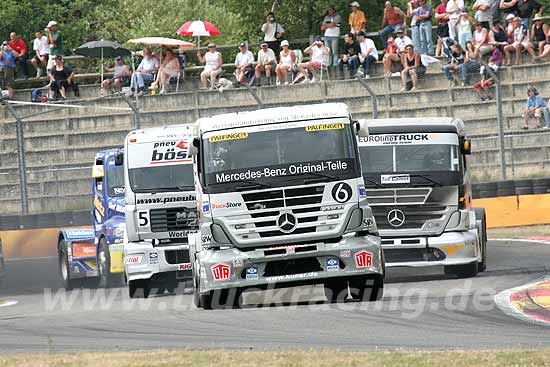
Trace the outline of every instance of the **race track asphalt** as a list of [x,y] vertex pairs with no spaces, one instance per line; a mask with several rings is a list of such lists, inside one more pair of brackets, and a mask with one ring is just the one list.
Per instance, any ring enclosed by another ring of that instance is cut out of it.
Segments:
[[[493,296],[500,291],[547,276],[550,272],[550,245],[515,241],[490,241],[488,247],[489,259],[487,271],[474,278],[458,279],[442,275],[441,269],[390,269],[387,275],[384,300],[372,303],[325,304],[322,288],[302,287],[294,291],[301,293],[301,302],[288,305],[284,302],[290,290],[283,290],[246,294],[246,306],[242,309],[207,311],[194,309],[189,291],[180,286],[177,295],[163,295],[144,300],[129,300],[125,287],[104,290],[88,287],[67,292],[61,288],[55,258],[7,260],[6,277],[0,286],[0,300],[16,300],[16,305],[0,308],[0,352],[53,352],[83,350],[124,350],[190,347],[195,348],[275,349],[284,348],[332,348],[357,350],[390,349],[482,349],[524,347],[534,348],[550,346],[550,328],[524,322],[504,314],[494,303]],[[264,301],[263,308],[256,303]]]

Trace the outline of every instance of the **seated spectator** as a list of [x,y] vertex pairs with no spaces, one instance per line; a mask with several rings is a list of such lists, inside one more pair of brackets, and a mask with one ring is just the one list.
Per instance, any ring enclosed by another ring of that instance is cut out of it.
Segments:
[[392,73],[392,63],[400,63],[400,58],[398,50],[398,47],[395,42],[393,36],[387,39],[387,44],[383,58],[384,72],[386,77],[390,77]]
[[179,60],[174,54],[172,49],[168,48],[164,59],[158,70],[157,76],[155,82],[160,88],[160,94],[165,94],[168,90],[168,85],[171,78],[178,77],[180,70],[180,65]]
[[475,30],[473,34],[474,56],[477,58],[485,55],[491,52],[491,48],[489,44],[489,33],[487,29],[483,27],[481,23],[475,23]]
[[491,25],[493,18],[492,7],[491,7],[494,0],[476,0],[472,7],[475,12],[475,19],[481,26],[487,30],[491,29]]
[[539,50],[539,59],[542,54],[547,44],[547,40],[549,37],[549,26],[543,23],[542,17],[537,13],[533,19],[533,23],[530,34],[531,36],[531,43],[533,44],[534,48]]
[[550,128],[550,99],[549,99],[546,105],[546,107],[543,111],[544,113],[545,123],[546,123],[544,127],[546,129]]
[[277,76],[276,84],[279,85],[282,83],[287,86],[288,82],[288,73],[292,72],[294,65],[296,61],[296,54],[290,49],[288,40],[283,40],[281,43],[282,50],[279,56],[279,62],[276,68],[276,72]]
[[469,16],[467,11],[463,11],[460,15],[458,25],[458,36],[459,42],[462,48],[466,49],[467,42],[471,41],[473,36],[472,35],[472,23]]
[[436,50],[435,52],[435,56],[438,57],[442,56],[443,46],[443,40],[449,36],[449,24],[448,26],[449,18],[449,14],[446,12],[447,0],[442,0],[440,4],[436,8],[435,13],[435,17],[437,21],[437,26],[436,33],[438,37],[437,42]]
[[366,31],[366,19],[365,14],[360,8],[360,4],[356,1],[354,1],[349,4],[351,9],[348,19],[349,24],[350,28],[350,32],[356,35],[361,31]]
[[205,64],[204,69],[200,75],[201,82],[201,86],[204,90],[208,88],[208,80],[210,80],[210,89],[215,89],[216,83],[216,78],[221,74],[222,70],[223,59],[221,54],[216,49],[216,44],[210,42],[207,47],[208,47],[208,53],[207,51],[203,57],[198,49],[197,52],[197,57],[199,60],[199,62]]
[[528,124],[530,117],[534,116],[537,122],[535,128],[539,128],[542,127],[542,121],[544,110],[547,107],[546,104],[540,96],[536,88],[532,87],[527,90],[528,97],[527,100],[527,104],[523,114],[524,120],[524,124],[523,129],[528,129]]
[[274,70],[277,64],[276,58],[275,54],[273,50],[269,48],[267,42],[263,42],[257,56],[257,62],[255,70],[255,74],[257,83],[260,84],[260,80],[262,72],[264,72],[269,85],[271,85],[271,76],[272,70]]
[[406,51],[401,57],[403,69],[401,73],[402,83],[403,87],[402,87],[401,91],[407,91],[408,78],[410,77],[412,84],[410,91],[416,90],[418,78],[423,76],[425,74],[426,70],[425,66],[421,63],[421,57],[419,53],[415,51],[413,45],[406,45]]
[[386,48],[387,44],[387,40],[390,35],[394,33],[399,29],[406,29],[406,15],[401,9],[396,6],[393,6],[390,1],[386,1],[384,7],[384,13],[381,26],[380,37],[383,47]]
[[0,87],[8,90],[8,99],[14,99],[14,94],[13,86],[15,75],[15,55],[8,43],[9,42],[4,41],[0,49]]
[[413,43],[411,38],[406,35],[403,29],[401,29],[396,32],[397,36],[397,38],[395,38],[395,43],[398,48],[399,55],[405,52],[405,49],[407,45],[412,45]]
[[433,49],[432,32],[432,7],[428,5],[426,0],[418,0],[418,7],[415,11],[417,21],[419,38],[419,43],[420,47],[418,50],[420,54],[434,55]]
[[344,79],[344,66],[347,64],[350,78],[354,78],[356,73],[359,66],[359,56],[361,53],[361,47],[354,39],[354,35],[350,32],[344,36],[344,53],[338,61],[339,75],[340,79]]
[[487,79],[483,78],[482,79],[481,81],[476,83],[472,86],[478,95],[481,102],[482,101],[491,100],[492,98],[491,89],[490,89],[493,84],[493,78],[491,77]]
[[512,65],[511,60],[511,53],[515,51],[515,63],[517,66],[520,62],[520,56],[523,51],[527,50],[530,55],[533,63],[535,59],[535,53],[533,45],[530,41],[529,33],[528,28],[523,25],[519,17],[515,17],[511,22],[515,28],[513,32],[513,44],[507,45],[504,49],[506,57],[506,65]]
[[527,28],[529,27],[529,22],[535,13],[541,16],[544,10],[544,6],[537,0],[521,0],[517,2],[517,8],[518,12],[517,14],[519,17],[523,26]]
[[313,43],[304,50],[304,53],[311,55],[311,61],[303,63],[298,64],[298,71],[305,77],[304,81],[308,80],[308,72],[311,72],[312,75],[311,82],[316,82],[317,71],[321,69],[326,63],[326,59],[329,54],[329,51],[319,36],[316,36]]
[[143,52],[143,58],[136,71],[132,74],[131,79],[131,94],[137,91],[137,95],[140,96],[144,94],[145,88],[145,83],[154,81],[156,73],[159,67],[159,60],[155,57],[153,55],[150,48],[145,48]]
[[26,45],[19,35],[14,32],[10,33],[10,40],[8,44],[13,51],[15,58],[15,63],[20,65],[21,70],[23,79],[28,79],[28,67],[27,63],[28,59],[28,50]]
[[236,55],[235,62],[236,69],[234,73],[238,83],[241,84],[245,83],[245,81],[251,85],[253,82],[253,78],[251,78],[254,74],[254,70],[253,66],[254,62],[254,55],[249,51],[246,43],[242,41],[239,45],[240,52]]
[[63,57],[61,55],[57,55],[54,60],[55,64],[54,66],[50,71],[50,100],[56,100],[59,94],[63,101],[66,97],[66,92],[68,88],[73,82],[74,77],[75,73],[70,67],[64,65]]
[[104,91],[108,93],[112,85],[116,91],[119,92],[121,91],[123,85],[129,82],[131,74],[131,71],[128,65],[125,64],[123,57],[119,56],[115,60],[115,64],[114,68],[107,70],[114,73],[112,79],[107,79],[103,81],[103,87]]
[[40,78],[42,75],[42,67],[46,68],[47,74],[49,74],[47,67],[49,58],[50,48],[47,37],[42,35],[42,31],[37,31],[35,34],[35,38],[33,42],[33,50],[35,54],[31,61],[32,65],[36,68],[37,71],[36,78]]
[[452,40],[452,38],[446,38],[444,45],[443,50],[447,64],[443,66],[443,70],[446,76],[450,83],[449,86],[452,87],[456,84],[456,80],[455,75],[458,71],[460,67],[465,61],[465,51],[461,48],[459,43]]
[[459,71],[461,83],[462,86],[465,86],[469,84],[470,76],[476,73],[480,70],[480,64],[477,60],[475,56],[475,49],[473,45],[472,41],[468,41],[466,45],[465,56],[464,63],[459,67]]
[[493,25],[489,34],[489,42],[496,45],[503,53],[505,45],[506,47],[509,43],[508,40],[508,36],[505,30],[502,26],[501,21],[497,19],[493,23]]
[[366,32],[359,32],[359,39],[361,51],[359,55],[359,63],[363,66],[363,70],[364,78],[369,78],[370,66],[378,60],[378,52],[375,45],[374,41],[366,37]]
[[[493,83],[493,78],[491,74],[486,70],[484,66],[481,66],[480,71],[483,79],[479,82],[474,84],[473,86],[479,96],[481,101],[489,100],[493,98],[492,97],[490,88]],[[503,56],[502,52],[498,46],[494,42],[491,46],[492,51],[488,63],[488,67],[495,73],[497,73],[503,63]]]

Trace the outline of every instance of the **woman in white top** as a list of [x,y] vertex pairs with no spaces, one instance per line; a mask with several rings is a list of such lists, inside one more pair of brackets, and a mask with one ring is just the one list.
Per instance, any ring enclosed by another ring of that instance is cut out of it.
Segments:
[[282,51],[280,53],[279,62],[276,68],[276,72],[277,76],[276,84],[279,85],[284,81],[284,84],[287,85],[288,83],[288,73],[292,71],[293,66],[296,60],[296,56],[294,52],[289,47],[289,43],[286,39],[281,42]]
[[167,49],[165,58],[159,68],[156,81],[161,87],[160,94],[166,93],[170,79],[177,76],[180,70],[180,64],[178,58],[176,58],[172,49]]
[[473,34],[474,54],[475,57],[483,56],[491,51],[491,47],[489,44],[489,35],[488,30],[484,28],[480,22],[475,23],[475,30]]
[[448,24],[449,30],[449,35],[452,39],[457,40],[458,38],[458,23],[460,14],[465,6],[463,0],[449,0],[446,6],[446,13],[449,14],[449,20]]
[[216,45],[213,43],[208,43],[208,53],[207,51],[203,57],[200,52],[201,51],[197,51],[197,56],[200,62],[205,64],[204,69],[200,75],[203,90],[208,88],[208,78],[211,84],[210,89],[215,89],[216,81],[217,76],[221,73],[222,69],[221,68],[223,63],[222,56],[216,49]]
[[463,12],[460,16],[458,24],[458,35],[459,43],[463,49],[466,49],[467,42],[472,41],[472,23],[469,16],[467,12]]

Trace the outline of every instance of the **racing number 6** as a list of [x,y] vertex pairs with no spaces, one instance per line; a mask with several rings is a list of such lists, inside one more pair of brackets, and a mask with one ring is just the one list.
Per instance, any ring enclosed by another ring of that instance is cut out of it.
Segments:
[[147,212],[139,212],[138,215],[139,223],[138,223],[140,227],[143,227],[148,225],[149,223],[149,221],[147,217]]
[[351,186],[344,182],[341,183],[337,184],[333,187],[332,194],[334,200],[340,203],[344,203],[351,199],[352,193],[352,191]]

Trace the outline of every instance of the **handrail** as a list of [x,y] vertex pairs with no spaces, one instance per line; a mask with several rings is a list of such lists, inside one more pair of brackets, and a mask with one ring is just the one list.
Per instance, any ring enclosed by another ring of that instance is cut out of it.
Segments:
[[355,77],[366,90],[367,90],[371,97],[372,111],[373,119],[377,119],[378,117],[378,110],[377,106],[378,102],[377,100],[377,96],[373,89],[369,86],[365,79],[361,78],[359,75]]

